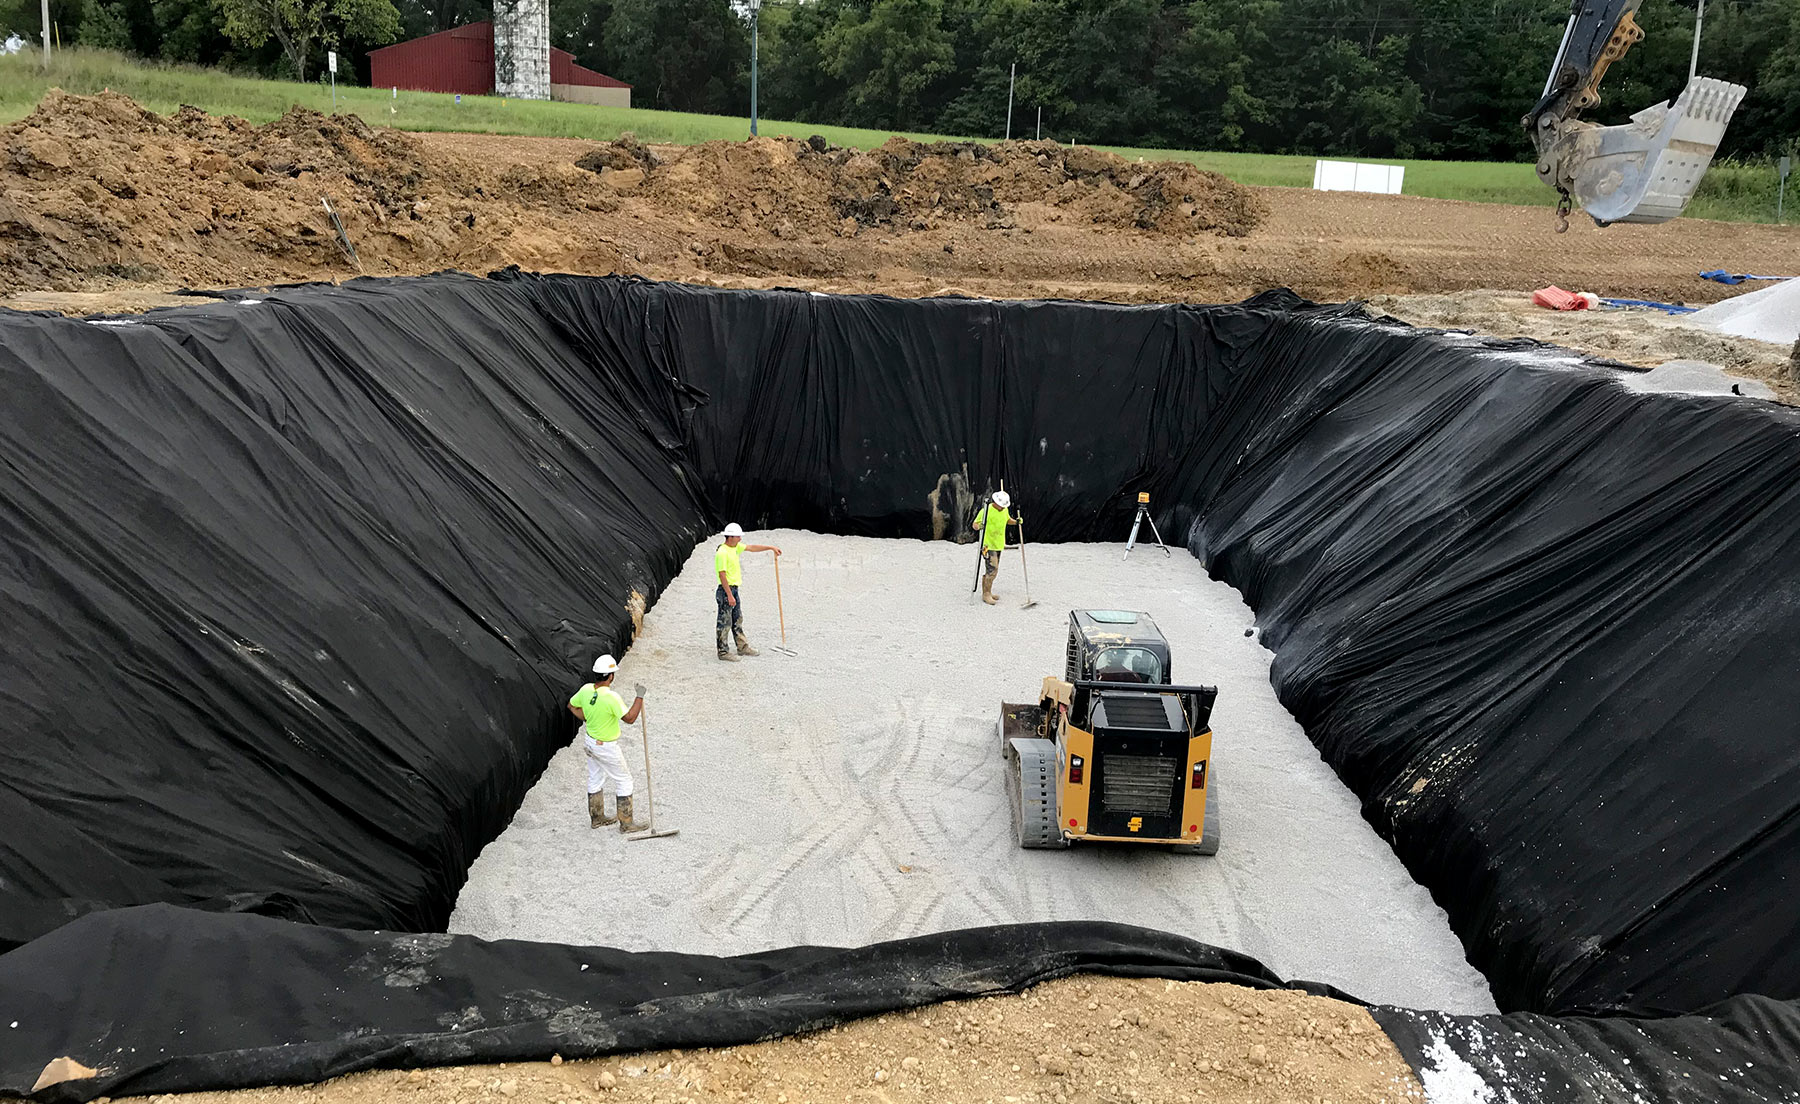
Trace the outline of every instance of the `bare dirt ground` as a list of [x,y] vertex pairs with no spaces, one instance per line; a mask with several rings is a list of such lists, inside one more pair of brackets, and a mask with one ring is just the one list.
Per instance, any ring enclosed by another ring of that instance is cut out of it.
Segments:
[[[1713,302],[1737,290],[1697,279],[1701,270],[1750,264],[1800,266],[1800,228],[1687,220],[1656,227],[1620,225],[1602,229],[1576,219],[1567,234],[1557,235],[1547,209],[1283,188],[1255,188],[1268,214],[1241,238],[1202,233],[1180,237],[1121,228],[1074,224],[1023,204],[1012,228],[942,225],[924,231],[866,230],[849,239],[822,235],[782,250],[690,219],[666,242],[658,219],[644,217],[646,235],[618,270],[734,286],[798,286],[813,290],[923,296],[949,291],[996,297],[1067,297],[1131,302],[1230,301],[1282,285],[1319,300],[1362,299],[1377,295],[1559,286],[1611,296],[1684,303]],[[421,134],[426,148],[473,159],[539,164],[579,155],[593,144],[565,139],[497,139],[486,135]]]
[[[459,134],[412,135],[300,110],[262,128],[190,109],[162,118],[115,94],[81,98],[52,92],[33,115],[0,131],[0,293],[178,289],[491,267],[631,274],[742,287],[793,286],[825,291],[1089,298],[1129,302],[1234,300],[1277,285],[1320,299],[1556,285],[1608,295],[1686,302],[1714,302],[1734,290],[1696,279],[1700,269],[1800,269],[1800,228],[1699,221],[1599,229],[1579,220],[1557,236],[1548,209],[1290,189],[1246,189],[1193,168],[1132,164],[1106,154],[1019,142],[997,153],[899,142],[865,155],[772,138],[681,149],[557,139]],[[342,250],[321,201],[329,197],[361,262]]]
[[512,1100],[556,1104],[631,1104],[757,1101],[778,1104],[898,1101],[1177,1104],[1413,1104],[1425,1099],[1414,1076],[1368,1014],[1358,1007],[1287,991],[1259,992],[1231,985],[1078,977],[1044,984],[1021,995],[951,1003],[860,1021],[812,1035],[717,1050],[656,1052],[601,1060],[540,1062],[352,1075],[311,1088],[275,1088],[186,1095],[193,1104],[367,1104],[399,1100],[422,1104],[505,1104]]

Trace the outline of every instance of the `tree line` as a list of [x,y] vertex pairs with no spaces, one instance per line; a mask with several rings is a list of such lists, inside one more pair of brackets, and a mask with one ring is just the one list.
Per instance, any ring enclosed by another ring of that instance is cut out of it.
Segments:
[[[1518,122],[1538,96],[1568,15],[1567,0],[768,0],[759,11],[760,109],[766,117],[883,129],[998,137],[1006,131],[1009,78],[1015,68],[1013,134],[1031,136],[1041,113],[1046,138],[1095,144],[1355,156],[1516,160],[1530,153]],[[313,79],[328,47],[347,51],[367,80],[362,54],[374,46],[491,17],[493,0],[51,0],[63,38],[168,59]],[[637,107],[745,115],[749,101],[750,13],[742,0],[550,0],[552,39],[583,64],[632,83]],[[1751,87],[1722,149],[1729,156],[1788,152],[1800,137],[1800,0],[1715,0],[1706,7],[1700,71]],[[1647,37],[1606,75],[1602,105],[1586,117],[1609,123],[1679,92],[1685,83],[1694,23],[1693,0],[1644,0],[1637,18]],[[0,24],[29,34],[37,26],[37,0],[0,0]]]

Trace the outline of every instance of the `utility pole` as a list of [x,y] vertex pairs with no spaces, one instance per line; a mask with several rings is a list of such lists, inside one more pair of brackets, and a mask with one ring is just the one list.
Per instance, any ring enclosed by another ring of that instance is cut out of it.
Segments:
[[758,134],[758,19],[761,0],[747,0],[751,16],[752,42],[751,96],[750,131],[752,138]]
[[1698,0],[1696,19],[1689,75],[1689,81],[1694,80],[1697,70],[1697,64],[1704,13],[1705,0]]
[[1016,61],[1011,66],[1011,72],[1009,78],[1009,89],[1006,128],[1006,139],[1010,141],[1014,96],[1014,87],[1016,80]]
[[49,9],[49,0],[41,0],[41,13],[44,67],[48,68],[51,62],[51,25]]
[[1783,211],[1785,194],[1785,184],[1791,170],[1791,155],[1782,155],[1778,164],[1779,177],[1777,219],[1778,223],[1784,221]]
[[1040,104],[1037,109],[1037,128],[1036,139],[1042,141],[1042,108]]

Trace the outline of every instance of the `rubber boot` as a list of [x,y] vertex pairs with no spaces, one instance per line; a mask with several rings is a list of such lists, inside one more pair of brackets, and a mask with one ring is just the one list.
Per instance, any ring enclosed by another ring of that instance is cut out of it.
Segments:
[[742,633],[738,633],[735,638],[735,642],[738,656],[755,656],[760,653],[750,645],[747,639]]
[[629,795],[616,798],[617,810],[617,820],[621,833],[631,833],[644,831],[651,827],[646,823],[636,822],[633,818],[633,800]]
[[987,604],[992,605],[998,602],[992,591],[993,582],[991,577],[983,577],[982,584],[982,601]]
[[717,654],[719,659],[723,661],[736,662],[738,657],[730,652],[730,638],[727,631],[720,629],[717,634]]
[[605,815],[604,804],[604,792],[589,793],[587,799],[590,818],[590,828],[597,828],[615,823],[617,817],[609,817]]

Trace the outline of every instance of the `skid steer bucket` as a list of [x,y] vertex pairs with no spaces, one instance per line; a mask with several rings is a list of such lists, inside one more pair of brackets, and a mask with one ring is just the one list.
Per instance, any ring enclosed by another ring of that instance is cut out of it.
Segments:
[[1713,78],[1695,77],[1672,105],[1666,101],[1635,113],[1628,124],[1607,126],[1572,121],[1558,138],[1556,156],[1545,160],[1560,167],[1570,190],[1583,210],[1602,226],[1617,222],[1661,223],[1681,215],[1710,164],[1730,120],[1746,92],[1745,87]]

